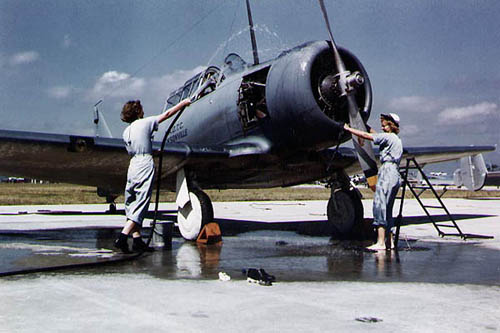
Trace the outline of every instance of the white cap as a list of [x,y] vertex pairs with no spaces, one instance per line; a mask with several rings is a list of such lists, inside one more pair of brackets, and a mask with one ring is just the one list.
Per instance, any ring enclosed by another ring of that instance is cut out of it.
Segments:
[[398,127],[400,124],[400,117],[395,113],[391,113],[387,114],[381,114],[381,117],[386,118],[388,120],[393,121]]

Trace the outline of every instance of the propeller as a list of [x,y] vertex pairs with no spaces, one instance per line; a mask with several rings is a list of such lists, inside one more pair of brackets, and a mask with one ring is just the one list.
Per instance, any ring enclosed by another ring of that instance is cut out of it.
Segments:
[[[318,0],[324,17],[325,22],[330,38],[335,62],[338,72],[335,76],[336,83],[340,96],[346,96],[349,114],[349,122],[351,127],[363,131],[367,131],[365,124],[360,114],[358,106],[355,97],[352,93],[358,85],[363,84],[364,79],[359,72],[352,73],[346,69],[345,65],[336,46],[331,29],[326,9],[323,0]],[[353,144],[357,153],[358,160],[369,185],[373,190],[377,181],[377,166],[373,149],[371,142],[359,142],[353,139]]]

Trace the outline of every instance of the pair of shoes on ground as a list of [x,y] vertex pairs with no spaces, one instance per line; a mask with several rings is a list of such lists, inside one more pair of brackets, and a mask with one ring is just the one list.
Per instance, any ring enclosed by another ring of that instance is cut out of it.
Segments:
[[275,276],[269,274],[263,269],[249,268],[247,271],[247,281],[253,283],[257,283],[261,285],[267,286],[271,286],[273,281],[274,283],[276,280]]
[[140,252],[138,253],[147,252],[153,252],[154,248],[153,247],[149,247],[140,237],[136,238],[133,238],[133,240],[132,251],[130,251],[128,244],[127,237],[123,237],[120,233],[120,237],[115,241],[114,246],[125,254],[130,254],[134,252]]

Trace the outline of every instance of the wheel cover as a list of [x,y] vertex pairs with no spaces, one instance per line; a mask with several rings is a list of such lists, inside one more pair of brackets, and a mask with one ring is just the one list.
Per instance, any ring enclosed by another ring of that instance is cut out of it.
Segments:
[[197,238],[201,230],[202,226],[202,208],[199,200],[195,193],[189,192],[190,202],[186,204],[183,208],[178,208],[178,214],[177,221],[179,230],[183,238],[189,240],[193,240]]

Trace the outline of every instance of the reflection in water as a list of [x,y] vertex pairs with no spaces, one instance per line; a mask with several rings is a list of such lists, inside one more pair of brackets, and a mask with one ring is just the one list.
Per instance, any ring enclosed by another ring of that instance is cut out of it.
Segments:
[[392,251],[378,251],[373,254],[375,261],[376,272],[376,276],[381,278],[386,277],[401,277],[401,264],[399,260],[399,256],[396,251],[390,250]]
[[331,249],[327,257],[327,265],[329,273],[333,275],[338,279],[356,280],[361,279],[377,280],[384,279],[388,277],[399,279],[402,275],[402,267],[399,258],[399,254],[395,251],[385,251],[369,252],[365,250],[363,244],[353,241],[346,241],[331,245]]
[[176,276],[182,278],[197,278],[208,273],[213,273],[218,269],[219,265],[220,255],[222,247],[222,242],[215,244],[208,245],[204,244],[190,243],[186,242],[178,249],[176,257],[177,264],[176,265],[177,269]]

